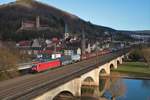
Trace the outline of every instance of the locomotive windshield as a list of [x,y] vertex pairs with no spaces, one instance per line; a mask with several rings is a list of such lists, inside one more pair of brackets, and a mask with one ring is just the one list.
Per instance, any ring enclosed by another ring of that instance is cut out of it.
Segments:
[[33,63],[32,68],[36,67],[35,63],[34,65]]

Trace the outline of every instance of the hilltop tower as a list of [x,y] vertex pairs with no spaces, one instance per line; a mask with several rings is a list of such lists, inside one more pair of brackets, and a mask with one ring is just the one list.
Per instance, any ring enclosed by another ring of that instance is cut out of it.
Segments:
[[65,23],[65,30],[64,39],[67,39],[70,35],[68,31],[68,25],[69,24]]
[[85,54],[86,42],[84,29],[82,29],[82,38],[81,43],[82,47],[81,45],[82,50],[82,54]]
[[65,33],[68,33],[68,26],[66,22],[65,25]]
[[40,17],[38,15],[36,18],[36,27],[37,29],[40,28]]

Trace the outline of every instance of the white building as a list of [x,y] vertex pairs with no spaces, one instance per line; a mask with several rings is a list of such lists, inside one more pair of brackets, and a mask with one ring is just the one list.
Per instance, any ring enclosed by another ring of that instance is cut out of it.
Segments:
[[148,41],[146,40],[150,39],[150,35],[138,35],[134,34],[130,36],[136,39],[140,39],[144,41]]
[[78,48],[77,51],[77,55],[81,55],[81,48]]
[[40,43],[39,43],[38,39],[34,39],[33,42],[32,47],[41,47]]

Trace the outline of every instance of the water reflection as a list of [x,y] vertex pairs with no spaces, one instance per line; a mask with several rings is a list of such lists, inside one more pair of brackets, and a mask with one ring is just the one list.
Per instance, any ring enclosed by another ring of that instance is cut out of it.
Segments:
[[111,79],[107,82],[109,82],[109,86],[106,90],[103,95],[110,100],[116,100],[116,98],[121,97],[123,97],[126,91],[126,87],[125,84],[124,84],[122,79],[116,78],[109,78]]
[[142,80],[142,87],[146,89],[150,90],[150,81],[146,80]]
[[112,78],[101,77],[99,85],[99,87],[85,86],[82,87],[82,99],[79,100],[88,100],[84,98],[83,97],[93,97],[93,99],[88,99],[91,100],[150,100],[150,80],[142,80],[128,79]]

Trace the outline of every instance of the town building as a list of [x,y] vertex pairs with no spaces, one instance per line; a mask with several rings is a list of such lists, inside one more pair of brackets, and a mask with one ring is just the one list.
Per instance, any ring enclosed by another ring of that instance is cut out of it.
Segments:
[[138,34],[140,35],[136,34],[134,34],[130,36],[132,37],[139,40],[145,41],[145,42],[149,40],[150,39],[150,35],[144,35],[140,34],[142,35]]

